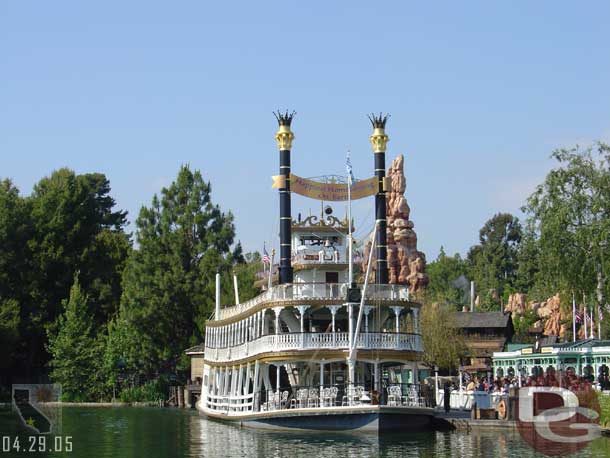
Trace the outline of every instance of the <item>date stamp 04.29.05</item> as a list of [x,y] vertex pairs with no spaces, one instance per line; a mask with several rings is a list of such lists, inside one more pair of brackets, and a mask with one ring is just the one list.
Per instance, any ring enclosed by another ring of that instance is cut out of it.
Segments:
[[60,401],[61,397],[61,386],[56,384],[14,384],[12,388],[12,409],[22,424],[22,433],[0,435],[0,456],[3,454],[54,453],[72,452],[73,448],[72,436],[62,434],[62,405]]
[[70,452],[73,450],[72,437],[60,435],[56,436],[50,435],[32,435],[28,436],[1,436],[2,445],[0,449],[2,453],[11,453],[15,452],[34,453]]

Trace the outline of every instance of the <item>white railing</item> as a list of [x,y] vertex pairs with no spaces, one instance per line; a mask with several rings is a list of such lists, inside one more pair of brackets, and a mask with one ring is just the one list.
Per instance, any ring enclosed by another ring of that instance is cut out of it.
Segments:
[[[262,303],[283,302],[290,301],[301,302],[305,300],[327,300],[330,302],[335,302],[345,300],[347,295],[347,284],[341,283],[293,283],[291,284],[277,285],[250,300],[237,305],[227,307],[220,309],[220,319],[224,320],[240,314]],[[404,285],[381,285],[373,284],[367,286],[365,299],[372,301],[409,301],[409,293],[408,286]]]
[[384,405],[395,407],[410,407],[429,408],[433,407],[433,393],[416,384],[393,384],[381,389],[388,395],[372,390],[372,386],[344,384],[335,384],[327,387],[318,385],[284,387],[284,390],[261,390],[255,393],[240,395],[233,394],[215,395],[204,391],[202,404],[206,410],[229,416],[239,416],[247,413],[294,410],[307,409],[308,412],[318,409],[325,412],[341,410],[345,408]]
[[[450,407],[454,410],[471,410],[475,404],[480,408],[488,409],[491,408],[496,408],[501,399],[508,400],[508,395],[501,393],[490,393],[483,391],[452,390],[450,394]],[[437,392],[436,401],[437,405],[444,406],[444,389],[439,389]]]
[[[296,350],[347,349],[349,342],[348,332],[337,332],[335,333],[291,333],[263,336],[257,339],[234,347],[218,348],[205,348],[205,359],[216,362],[227,362],[271,352],[291,351]],[[422,352],[421,336],[416,334],[396,333],[360,333],[356,348],[363,350],[398,350]]]

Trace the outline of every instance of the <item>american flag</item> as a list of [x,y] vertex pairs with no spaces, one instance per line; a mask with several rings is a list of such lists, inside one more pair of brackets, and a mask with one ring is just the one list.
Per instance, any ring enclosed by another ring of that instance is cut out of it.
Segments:
[[575,322],[580,324],[581,323],[583,322],[583,315],[580,311],[576,311],[575,316]]
[[271,263],[271,259],[266,249],[266,246],[264,246],[263,255],[262,260],[263,264],[269,264]]

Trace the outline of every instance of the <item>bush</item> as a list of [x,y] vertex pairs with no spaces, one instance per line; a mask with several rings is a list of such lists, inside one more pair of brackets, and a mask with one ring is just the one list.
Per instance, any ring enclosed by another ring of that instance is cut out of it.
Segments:
[[139,386],[125,389],[120,393],[119,398],[121,402],[157,402],[166,400],[168,396],[169,388],[168,380],[163,376]]
[[600,425],[606,427],[610,427],[610,395],[604,394],[599,394],[598,398],[599,400],[601,413],[600,414]]

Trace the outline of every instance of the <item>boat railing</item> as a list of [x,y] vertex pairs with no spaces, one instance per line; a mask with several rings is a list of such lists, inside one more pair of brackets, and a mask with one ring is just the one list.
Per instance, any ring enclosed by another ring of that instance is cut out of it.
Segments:
[[[298,332],[265,335],[240,345],[220,348],[212,348],[206,349],[206,359],[218,361],[228,361],[241,359],[269,352],[300,350],[347,349],[349,342],[349,333],[345,332],[314,333]],[[421,352],[423,348],[420,334],[383,332],[361,332],[358,337],[356,348],[363,350],[396,350]]]
[[[455,389],[450,391],[450,395],[449,399],[450,403],[450,408],[453,410],[471,410],[475,404],[478,408],[496,408],[499,402],[503,399],[507,401],[509,393],[480,391],[476,390]],[[444,399],[445,389],[442,388],[437,390],[436,396],[438,405],[444,405]]]
[[[343,283],[310,282],[312,283],[296,283],[276,285],[252,299],[239,304],[220,309],[220,319],[226,319],[240,314],[262,303],[270,302],[312,300],[326,300],[334,302],[346,300],[348,285]],[[385,285],[369,284],[367,288],[365,298],[372,301],[409,301],[409,289],[407,285],[384,284]]]
[[266,412],[296,409],[327,409],[377,405],[395,407],[427,407],[431,408],[435,406],[434,391],[431,386],[413,383],[383,383],[380,387],[376,388],[370,383],[352,384],[296,385],[297,386],[282,387],[278,390],[262,390],[245,395],[235,396],[207,395],[206,405],[208,409],[230,415],[251,412]]
[[254,393],[238,396],[224,395],[217,395],[209,394],[207,395],[206,404],[207,409],[208,409],[229,414],[239,412],[245,412],[252,411],[254,404]]

